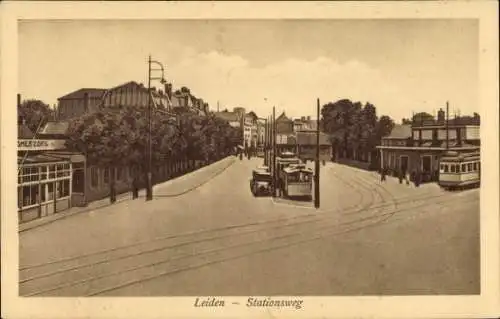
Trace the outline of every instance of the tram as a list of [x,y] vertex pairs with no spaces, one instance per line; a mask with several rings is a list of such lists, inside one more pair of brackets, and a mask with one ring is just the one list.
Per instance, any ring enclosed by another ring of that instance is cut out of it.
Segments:
[[479,151],[467,153],[460,153],[452,151],[454,152],[448,152],[441,157],[439,170],[439,185],[444,189],[463,189],[469,187],[480,187],[480,155]]
[[285,168],[284,168],[280,177],[280,184],[282,188],[282,195],[287,198],[304,198],[310,201],[312,200],[312,188],[313,172],[311,168],[306,168],[305,164],[293,164]]

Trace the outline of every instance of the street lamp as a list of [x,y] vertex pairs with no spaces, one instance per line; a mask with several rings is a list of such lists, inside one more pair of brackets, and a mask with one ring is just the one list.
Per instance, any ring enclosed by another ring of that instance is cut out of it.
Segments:
[[[151,95],[152,95],[151,88],[151,80],[159,80],[163,84],[167,82],[164,78],[164,67],[160,62],[152,60],[150,54],[148,61],[148,148],[147,152],[148,156],[147,173],[147,182],[146,197],[146,201],[150,201],[153,197],[152,186],[152,118]],[[152,71],[161,71],[161,77],[156,77],[152,76]],[[152,64],[154,64],[160,68],[152,68]]]

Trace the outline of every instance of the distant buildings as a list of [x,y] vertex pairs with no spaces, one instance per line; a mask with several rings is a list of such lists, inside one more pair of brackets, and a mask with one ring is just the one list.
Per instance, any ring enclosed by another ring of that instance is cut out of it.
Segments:
[[255,112],[251,111],[247,113],[246,112],[245,108],[240,107],[236,107],[231,111],[226,110],[219,112],[214,112],[215,116],[227,121],[232,127],[240,128],[242,131],[243,139],[242,143],[244,148],[257,148],[258,146],[263,144],[264,138],[264,126],[260,122],[259,118]]

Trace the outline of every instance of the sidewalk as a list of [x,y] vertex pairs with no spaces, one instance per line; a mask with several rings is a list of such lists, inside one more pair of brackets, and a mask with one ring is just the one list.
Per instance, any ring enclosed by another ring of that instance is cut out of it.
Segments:
[[[132,200],[132,195],[131,190],[127,192],[123,193],[116,196],[116,202],[111,205],[109,197],[91,202],[85,207],[73,207],[55,214],[30,221],[18,225],[18,232],[23,232],[38,227],[78,214],[97,210],[131,200]],[[235,157],[229,156],[209,165],[202,167],[196,170],[158,184],[153,186],[153,192],[156,187],[160,187],[171,183],[178,180],[180,178],[195,175],[221,163],[230,161]],[[146,189],[139,190],[139,199],[144,199],[146,195]]]

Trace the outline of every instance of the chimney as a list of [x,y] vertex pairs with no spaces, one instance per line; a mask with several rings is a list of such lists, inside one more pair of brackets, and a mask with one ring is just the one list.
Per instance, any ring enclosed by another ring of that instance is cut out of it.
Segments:
[[309,116],[307,116],[307,120],[310,121],[311,119],[311,117]]
[[89,111],[89,95],[86,91],[86,93],[84,93],[84,113],[88,113]]
[[438,112],[437,118],[438,124],[444,124],[445,122],[445,112],[441,107],[440,110]]
[[305,121],[306,119],[305,115],[304,117],[303,115],[301,118],[302,121]]
[[20,107],[21,105],[21,94],[17,94],[17,106]]

